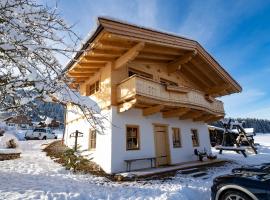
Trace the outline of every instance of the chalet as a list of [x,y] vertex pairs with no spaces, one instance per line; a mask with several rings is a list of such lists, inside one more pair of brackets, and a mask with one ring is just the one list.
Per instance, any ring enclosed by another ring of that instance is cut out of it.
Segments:
[[224,109],[223,102],[215,98],[234,93],[241,92],[241,87],[220,65],[199,43],[193,40],[170,34],[149,29],[106,18],[98,18],[98,27],[91,37],[85,43],[72,61],[67,66],[64,72],[75,81],[71,86],[78,89],[81,95],[90,97],[100,106],[102,115],[107,117],[103,120],[107,128],[101,134],[91,127],[89,123],[74,105],[69,104],[67,107],[64,140],[65,144],[71,147],[74,146],[74,138],[70,135],[77,130],[84,134],[78,138],[78,143],[81,149],[89,151],[93,160],[97,163],[108,173],[114,173],[126,171],[126,164],[133,159],[131,170],[149,168],[153,159],[157,166],[172,165],[195,160],[194,149],[211,151],[207,123],[218,120],[224,117]]
[[24,115],[19,115],[15,116],[12,116],[5,119],[4,121],[8,127],[20,129],[27,129],[31,127],[32,126],[32,122],[30,118]]

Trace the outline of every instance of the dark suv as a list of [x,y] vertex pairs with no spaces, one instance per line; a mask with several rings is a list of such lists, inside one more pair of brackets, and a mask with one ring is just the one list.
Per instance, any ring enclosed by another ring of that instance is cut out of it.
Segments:
[[211,199],[214,200],[270,200],[270,163],[264,163],[266,164],[251,166],[246,166],[239,168],[233,169],[231,174],[225,175],[220,176],[215,178],[213,182],[213,186],[211,188]]

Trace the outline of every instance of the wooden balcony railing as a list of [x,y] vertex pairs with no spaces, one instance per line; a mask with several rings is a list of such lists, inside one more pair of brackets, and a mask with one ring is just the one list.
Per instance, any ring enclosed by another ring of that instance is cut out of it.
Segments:
[[204,93],[193,89],[185,90],[181,91],[181,87],[179,90],[169,90],[163,85],[153,80],[139,76],[135,75],[128,78],[123,81],[118,85],[117,90],[117,99],[118,103],[122,103],[134,98],[138,95],[142,97],[147,97],[161,102],[161,104],[169,105],[179,107],[183,106],[187,107],[191,107],[197,109],[207,110],[216,114],[224,114],[223,102],[212,98],[212,101],[207,100]]

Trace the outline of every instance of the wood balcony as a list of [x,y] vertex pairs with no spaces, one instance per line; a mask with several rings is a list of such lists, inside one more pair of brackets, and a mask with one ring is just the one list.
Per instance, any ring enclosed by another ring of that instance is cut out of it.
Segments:
[[118,108],[119,112],[123,112],[133,107],[139,108],[143,108],[143,114],[148,115],[153,114],[157,112],[162,112],[164,118],[173,117],[178,117],[181,119],[192,119],[195,121],[204,121],[208,122],[213,121],[220,119],[224,117],[224,111],[223,102],[212,98],[199,91],[188,88],[180,87],[175,87],[163,85],[153,80],[136,75],[128,78],[121,82],[117,87],[117,96]]

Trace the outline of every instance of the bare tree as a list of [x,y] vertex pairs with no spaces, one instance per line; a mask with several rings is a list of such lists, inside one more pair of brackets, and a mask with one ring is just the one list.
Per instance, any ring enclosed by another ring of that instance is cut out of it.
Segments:
[[72,26],[67,25],[54,8],[39,4],[34,0],[1,0],[0,5],[0,110],[10,110],[18,112],[25,112],[30,109],[34,109],[33,100],[37,98],[49,102],[56,101],[65,105],[70,102],[78,106],[91,124],[93,126],[102,126],[101,118],[97,116],[98,110],[93,108],[93,102],[88,98],[82,97],[75,91],[67,87],[72,81],[61,72],[63,68],[56,58],[62,56],[70,58],[71,54],[75,52],[74,48],[80,40],[76,33],[72,31]]

